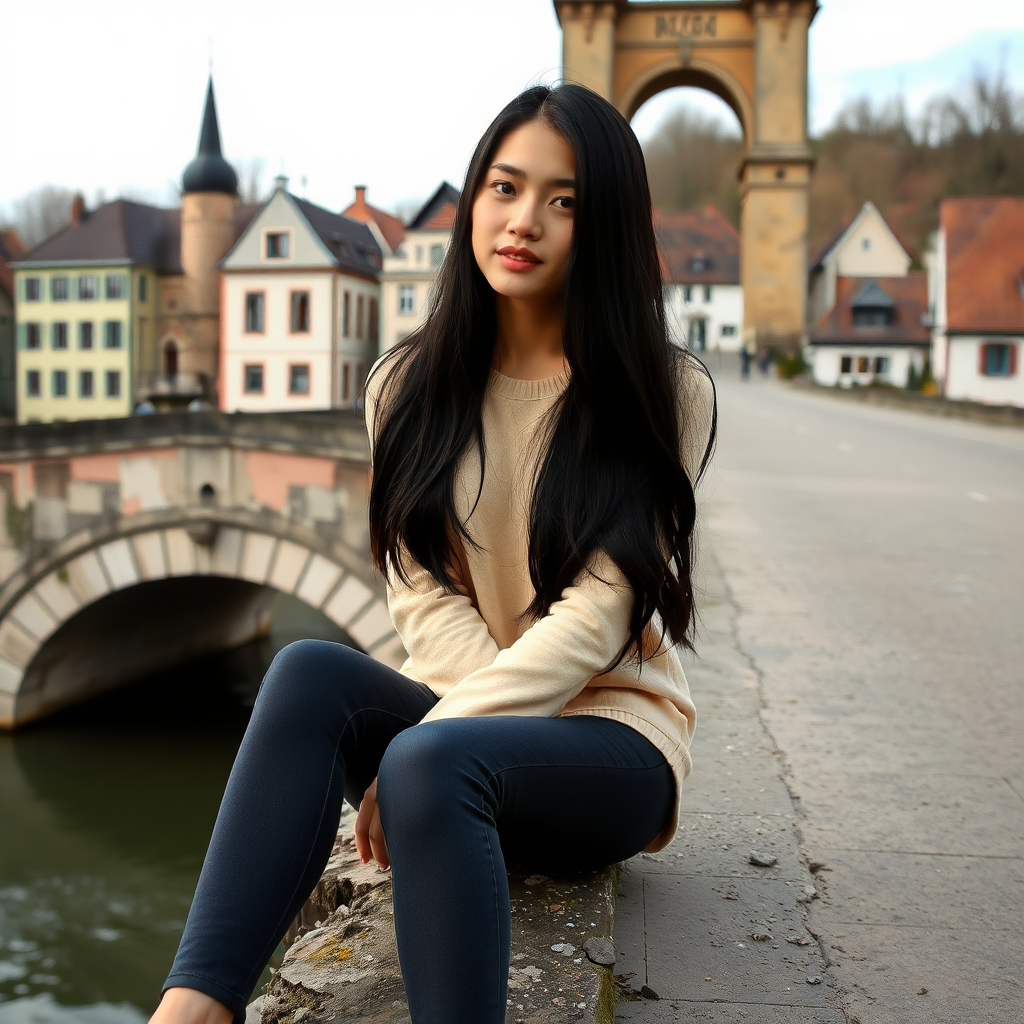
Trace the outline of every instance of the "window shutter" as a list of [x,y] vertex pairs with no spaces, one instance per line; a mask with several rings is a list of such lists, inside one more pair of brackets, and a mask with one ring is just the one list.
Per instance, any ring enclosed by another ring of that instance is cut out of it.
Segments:
[[984,343],[979,346],[979,360],[978,371],[979,375],[984,376],[986,375],[987,356],[989,347],[987,343]]
[[27,323],[20,323],[17,325],[18,335],[18,349],[25,350],[27,346]]
[[1017,367],[1018,343],[1011,343],[1009,347],[1009,376],[1015,376],[1017,371]]

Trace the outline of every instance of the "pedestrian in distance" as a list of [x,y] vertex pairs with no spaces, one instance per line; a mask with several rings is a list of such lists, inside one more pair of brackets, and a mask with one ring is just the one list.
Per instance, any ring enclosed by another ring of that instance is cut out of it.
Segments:
[[741,379],[749,379],[750,373],[751,353],[745,343],[740,350],[741,372]]
[[152,1024],[238,1024],[261,972],[321,874],[333,847],[344,798],[358,808],[354,837],[360,857],[392,871],[394,922],[412,1024],[498,1024],[505,1020],[511,921],[506,864],[551,871],[595,868],[668,845],[674,835],[696,717],[678,652],[691,644],[695,616],[691,574],[696,486],[716,437],[714,387],[701,362],[669,341],[646,173],[641,149],[627,122],[607,101],[579,85],[531,88],[512,101],[486,130],[473,155],[428,317],[420,329],[376,361],[366,386],[366,421],[371,443],[370,548],[387,585],[391,616],[409,657],[398,672],[344,645],[304,640],[282,649],[266,674],[228,782],[186,927]]

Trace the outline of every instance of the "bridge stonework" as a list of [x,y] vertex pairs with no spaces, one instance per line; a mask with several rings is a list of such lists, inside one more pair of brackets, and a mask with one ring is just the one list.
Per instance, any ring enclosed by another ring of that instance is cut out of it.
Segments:
[[740,171],[741,226],[741,280],[744,296],[744,339],[746,343],[793,350],[805,339],[809,187],[813,156],[807,133],[808,29],[818,9],[818,0],[717,0],[673,2],[553,0],[563,34],[563,78],[586,85],[613,102],[624,116],[631,119],[643,103],[665,89],[682,86],[701,88],[720,97],[734,110],[744,133],[744,156]]
[[[6,507],[0,527],[0,728],[12,728],[182,658],[241,644],[269,628],[269,603],[276,591],[294,595],[342,627],[359,647],[396,668],[406,656],[387,612],[383,583],[370,567],[366,518],[368,450],[359,414],[247,415],[180,413],[119,420],[27,425],[0,429],[0,483]],[[211,578],[237,582],[213,585]],[[86,652],[91,643],[105,648]]]

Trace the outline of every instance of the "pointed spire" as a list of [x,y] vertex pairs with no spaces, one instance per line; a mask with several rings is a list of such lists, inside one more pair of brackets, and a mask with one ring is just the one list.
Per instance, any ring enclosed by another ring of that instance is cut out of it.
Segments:
[[222,156],[220,135],[211,74],[208,82],[202,123],[196,157],[186,168],[183,175],[183,189],[185,193],[198,192],[220,192],[232,195],[237,194],[237,174]]

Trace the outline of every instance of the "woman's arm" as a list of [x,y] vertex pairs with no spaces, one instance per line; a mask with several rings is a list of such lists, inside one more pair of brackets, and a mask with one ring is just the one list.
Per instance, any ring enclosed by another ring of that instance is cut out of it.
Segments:
[[[450,686],[480,668],[492,663],[498,652],[498,648],[481,616],[468,596],[462,593],[453,594],[446,591],[434,577],[404,550],[401,555],[409,582],[405,584],[390,565],[386,580],[389,612],[404,646],[412,661],[412,669],[416,677],[429,684]],[[371,369],[366,389],[364,406],[372,462],[378,404],[389,369],[380,364],[389,357],[385,353]]]
[[625,643],[633,600],[632,589],[614,563],[603,552],[591,559],[590,568],[573,586],[567,588],[546,615],[531,625],[523,635],[509,647],[499,651],[491,663],[469,674],[450,689],[425,716],[423,721],[457,717],[496,715],[553,716],[582,691],[591,679],[609,667]]

